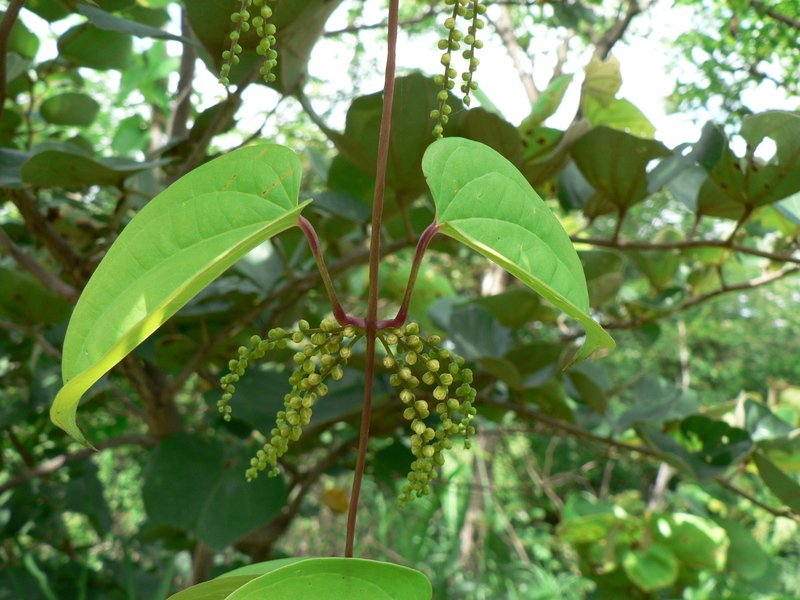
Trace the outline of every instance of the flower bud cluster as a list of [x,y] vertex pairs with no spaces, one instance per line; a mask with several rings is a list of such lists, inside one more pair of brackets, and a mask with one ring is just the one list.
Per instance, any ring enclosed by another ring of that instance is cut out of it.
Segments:
[[[407,482],[403,487],[398,503],[401,507],[406,502],[430,493],[430,481],[438,476],[437,468],[444,463],[443,451],[453,447],[452,436],[463,433],[465,437],[465,447],[469,447],[469,436],[474,433],[472,421],[476,412],[473,406],[476,392],[472,386],[472,370],[463,367],[465,360],[444,348],[439,348],[440,336],[420,337],[417,323],[411,323],[403,327],[381,334],[381,339],[387,349],[384,366],[394,371],[390,377],[390,384],[398,388],[401,401],[405,404],[404,417],[412,423],[411,449],[416,459],[412,463]],[[435,405],[432,410],[439,416],[439,424],[434,427],[425,422],[432,414],[429,398]],[[421,393],[419,388],[421,384],[434,391]],[[415,374],[421,374],[421,381]]]
[[229,403],[235,390],[235,386],[253,360],[263,357],[266,351],[278,348],[294,347],[298,349],[293,358],[296,367],[289,379],[292,389],[284,398],[284,409],[277,414],[275,427],[270,431],[270,439],[251,461],[250,467],[246,473],[248,480],[255,479],[261,470],[271,467],[270,475],[277,475],[277,461],[288,449],[289,442],[299,439],[303,426],[310,422],[313,407],[317,399],[328,394],[328,387],[324,382],[329,377],[337,381],[343,377],[343,367],[352,353],[352,347],[359,338],[363,336],[363,332],[352,326],[342,327],[327,319],[323,320],[318,328],[312,328],[306,320],[299,321],[298,330],[271,329],[265,340],[254,334],[250,340],[250,347],[243,346],[238,349],[239,358],[229,361],[229,373],[221,378],[223,394],[217,406],[226,421],[230,421],[232,411]]
[[[261,39],[256,52],[266,58],[260,71],[266,82],[271,82],[275,80],[275,76],[272,72],[277,63],[277,52],[274,48],[276,28],[274,24],[267,22],[272,18],[273,9],[265,3],[272,0],[241,0],[240,8],[230,16],[235,28],[228,34],[231,42],[230,48],[224,51],[222,55],[224,61],[219,80],[224,86],[230,83],[228,76],[233,65],[238,64],[240,60],[239,56],[243,50],[239,42],[242,34],[248,32],[252,25]],[[259,8],[251,16],[250,7]]]
[[[460,90],[465,94],[464,101],[468,107],[471,99],[469,95],[470,91],[477,89],[478,85],[473,80],[473,75],[479,63],[475,55],[475,49],[483,47],[483,42],[476,39],[477,30],[484,28],[485,22],[478,16],[486,12],[486,7],[478,0],[445,0],[445,4],[453,6],[452,15],[445,19],[444,26],[448,31],[447,37],[441,39],[438,43],[438,48],[443,51],[440,61],[444,69],[443,74],[435,76],[435,82],[443,87],[437,97],[439,107],[431,111],[430,116],[437,121],[432,133],[436,139],[443,137],[444,127],[448,121],[453,108],[447,103],[450,93],[455,86],[456,70],[452,65],[452,52],[460,50],[462,42],[469,47],[461,54],[468,62],[468,70],[461,75],[464,82]],[[472,21],[465,36],[457,27],[457,21],[459,17]]]
[[300,322],[298,331],[286,332],[278,330],[281,337],[278,341],[289,339],[300,348],[293,358],[296,368],[289,378],[292,389],[284,398],[284,409],[276,414],[276,427],[271,430],[269,440],[251,461],[251,468],[245,473],[249,481],[255,479],[261,471],[271,466],[270,477],[278,474],[277,461],[288,449],[289,442],[299,440],[303,427],[310,422],[313,407],[319,398],[328,394],[328,388],[324,381],[329,377],[337,381],[343,377],[342,366],[346,365],[354,344],[364,333],[351,326],[342,327],[327,319],[323,320],[318,328],[311,328],[305,320]]

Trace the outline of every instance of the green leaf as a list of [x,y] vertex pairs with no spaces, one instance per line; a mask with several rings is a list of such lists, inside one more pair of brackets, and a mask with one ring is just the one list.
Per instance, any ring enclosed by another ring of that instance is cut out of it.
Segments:
[[65,384],[50,410],[53,421],[82,443],[87,444],[76,423],[77,405],[83,393],[202,289],[257,245],[296,224],[303,205],[297,205],[302,165],[291,150],[276,145],[259,145],[238,150],[208,163],[188,174],[152,200],[130,223],[109,250],[86,287],[75,309],[66,335],[62,368]]
[[259,576],[257,573],[250,575],[239,575],[223,577],[201,583],[190,587],[169,597],[169,600],[224,600],[229,597],[231,593]]
[[[420,165],[426,150],[432,142],[430,111],[438,106],[436,96],[441,87],[431,79],[416,72],[396,79],[395,97],[392,118],[392,134],[386,175],[388,187],[393,190],[400,203],[407,203],[416,199],[426,191],[425,179]],[[376,162],[383,102],[382,92],[358,97],[347,110],[345,133],[327,132],[343,157],[373,179],[377,166]],[[343,166],[334,159],[330,175],[331,179],[338,176]],[[453,105],[454,113],[458,112],[460,107]],[[445,130],[446,134],[452,129],[449,125]]]
[[589,298],[583,271],[576,251],[557,219],[514,166],[494,151],[479,143],[457,138],[444,138],[431,145],[423,157],[423,167],[436,207],[436,219],[441,232],[469,246],[497,263],[584,326],[588,337],[573,362],[584,359],[597,349],[614,347],[613,339],[589,316]]
[[78,5],[78,11],[89,19],[98,29],[130,35],[141,38],[152,38],[173,40],[201,47],[199,43],[191,39],[181,36],[172,34],[164,30],[116,16],[99,8],[84,4]]
[[40,110],[42,117],[50,124],[72,126],[88,126],[94,121],[100,108],[99,104],[88,95],[72,92],[68,92],[49,98],[42,103]]
[[767,486],[775,495],[778,498],[795,513],[800,514],[800,484],[794,479],[783,471],[761,452],[754,452],[754,459],[760,475],[762,479]]
[[625,572],[633,583],[645,591],[653,591],[671,585],[676,579],[678,575],[678,561],[674,554],[666,547],[658,544],[652,544],[644,552],[638,551],[628,551],[622,561]]
[[590,95],[584,99],[584,113],[589,122],[595,125],[605,125],[618,130],[623,131],[642,138],[653,139],[656,130],[654,126],[641,110],[628,100],[624,99],[614,99],[605,105]]
[[696,457],[710,466],[726,467],[734,462],[753,449],[753,442],[747,432],[741,429],[733,427],[722,421],[718,421],[702,415],[693,415],[684,419],[681,423],[681,433],[694,446],[699,445],[695,453]]
[[587,250],[578,253],[585,272],[591,306],[596,307],[614,301],[622,284],[624,268],[627,261],[624,256],[614,251],[604,250]]
[[609,55],[606,59],[602,60],[594,56],[584,70],[585,74],[583,88],[585,98],[592,98],[604,106],[609,105],[614,99],[622,84],[622,79],[620,71],[620,63],[616,57]]
[[737,521],[730,519],[716,519],[717,524],[724,528],[730,541],[727,553],[727,569],[735,573],[746,580],[750,581],[761,577],[767,570],[771,562],[769,555],[754,537],[750,530]]
[[718,571],[724,567],[729,543],[725,530],[714,522],[699,516],[683,513],[656,516],[651,523],[652,527],[654,540],[659,544],[669,549],[681,562],[690,567],[700,569],[706,568]]
[[560,75],[552,80],[536,101],[532,107],[530,115],[524,119],[520,126],[521,131],[526,135],[533,128],[539,125],[556,112],[560,105],[574,76],[570,74],[568,75]]
[[490,309],[499,322],[504,326],[514,329],[520,328],[531,320],[548,316],[548,307],[543,307],[540,296],[536,294],[526,287],[519,286],[507,290],[497,295],[481,297],[475,301]]
[[119,187],[127,178],[141,171],[168,164],[168,160],[141,163],[128,159],[117,157],[98,159],[91,157],[84,149],[68,143],[45,143],[34,148],[34,153],[20,168],[21,177],[24,182],[41,187],[53,187],[78,188],[92,185],[113,186]]
[[0,279],[3,283],[0,287],[0,318],[9,319],[14,322],[33,325],[37,324],[49,326],[63,322],[68,318],[71,308],[70,304],[46,288],[29,274],[0,266]]
[[21,166],[31,157],[28,153],[8,148],[0,148],[0,187],[18,187],[22,184]]
[[409,568],[382,562],[352,558],[313,558],[296,562],[271,571],[244,585],[228,596],[225,600],[259,600],[267,598],[280,598],[284,600],[431,600],[432,588],[428,579],[420,572]]
[[[780,111],[771,111],[747,117],[744,121],[740,133],[747,143],[747,154],[741,158],[737,157],[729,147],[723,149],[722,156],[713,169],[709,170],[709,177],[700,190],[697,202],[699,213],[707,215],[737,219],[753,209],[785,199],[800,191],[800,119],[800,114]],[[758,147],[767,137],[776,143],[776,155],[765,163],[754,155]]]
[[176,527],[192,533],[214,550],[221,551],[236,540],[270,520],[280,512],[286,497],[285,483],[282,477],[260,477],[249,483],[244,475],[254,451],[241,444],[224,443],[217,439],[205,440],[196,434],[178,433],[168,437],[153,451],[145,469],[142,496],[147,514],[153,522]]
[[128,67],[132,54],[132,36],[115,32],[102,30],[88,23],[70,29],[58,39],[58,48],[61,57],[78,65],[99,70],[122,70]]
[[786,439],[794,431],[794,427],[774,414],[767,406],[749,397],[744,403],[743,407],[745,422],[744,427],[754,442],[758,442],[768,440],[777,440]]
[[522,147],[520,135],[517,128],[501,117],[482,108],[475,108],[466,112],[461,120],[459,132],[461,136],[484,144],[495,150],[517,167],[522,163]]
[[625,212],[632,206],[648,196],[647,183],[647,167],[650,161],[659,157],[667,156],[671,153],[661,142],[647,140],[604,126],[598,126],[579,139],[572,148],[571,153],[580,170],[595,192],[589,199],[584,209],[587,217],[591,218],[613,212]]

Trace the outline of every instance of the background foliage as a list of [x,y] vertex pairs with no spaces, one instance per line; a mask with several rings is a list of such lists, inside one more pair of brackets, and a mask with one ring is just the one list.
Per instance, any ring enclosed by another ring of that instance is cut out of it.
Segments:
[[[432,579],[436,598],[789,598],[799,594],[800,402],[796,305],[800,195],[800,115],[788,112],[757,112],[747,106],[754,90],[796,98],[798,2],[679,2],[669,10],[684,11],[697,26],[671,42],[670,51],[682,71],[670,102],[678,110],[711,112],[717,121],[673,149],[654,139],[655,129],[641,110],[620,95],[622,77],[613,50],[646,33],[655,7],[633,2],[505,2],[490,8],[486,39],[518,73],[528,118],[514,125],[490,101],[496,90],[486,89],[477,108],[456,107],[447,132],[489,144],[516,165],[558,216],[580,251],[595,317],[616,337],[617,349],[562,373],[582,330],[514,279],[454,242],[436,237],[418,284],[411,312],[426,330],[444,335],[475,370],[480,412],[475,450],[450,457],[432,496],[396,510],[397,492],[411,461],[401,408],[384,373],[378,377],[368,487],[359,526],[359,555],[419,568]],[[61,346],[72,306],[108,247],[136,212],[174,180],[226,150],[262,138],[295,148],[306,167],[300,198],[315,200],[304,212],[321,234],[339,293],[356,313],[366,294],[366,241],[381,97],[362,83],[380,71],[381,2],[349,0],[278,0],[276,13],[282,62],[272,91],[259,84],[253,57],[234,69],[230,93],[214,83],[234,4],[211,1],[97,0],[98,7],[66,0],[11,0],[0,28],[5,84],[0,122],[0,554],[0,598],[93,598],[156,599],[250,561],[287,556],[340,554],[363,384],[359,357],[314,413],[314,420],[284,460],[282,476],[246,484],[243,470],[282,405],[292,351],[278,352],[239,384],[230,424],[215,412],[220,376],[244,339],[278,325],[319,320],[330,311],[314,263],[300,232],[291,229],[244,258],[200,294],[86,395],[79,413],[83,430],[101,452],[89,453],[52,427],[46,413],[61,384]],[[437,71],[436,28],[444,3],[408,0],[400,4],[410,44],[432,48],[428,61],[403,74],[398,85],[382,280],[387,315],[401,299],[415,241],[433,215],[419,162],[430,138],[437,87],[426,73]],[[577,99],[574,117],[555,127],[570,98]],[[335,9],[340,29],[325,27]]]

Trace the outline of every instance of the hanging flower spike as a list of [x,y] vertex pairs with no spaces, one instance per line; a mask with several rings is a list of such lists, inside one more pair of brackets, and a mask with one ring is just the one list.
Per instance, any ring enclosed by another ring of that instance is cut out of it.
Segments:
[[253,0],[242,0],[240,6],[239,10],[232,13],[231,20],[235,26],[234,30],[229,35],[231,42],[230,48],[222,53],[222,59],[227,62],[222,64],[219,82],[226,86],[230,83],[228,77],[233,64],[239,64],[239,55],[242,51],[242,46],[238,43],[241,35],[241,33],[249,31],[250,25],[249,21],[250,15],[248,10]]
[[272,72],[277,65],[277,59],[278,53],[273,47],[276,40],[275,36],[276,30],[275,25],[269,22],[273,15],[273,9],[266,4],[265,0],[253,0],[253,4],[257,7],[260,7],[260,15],[253,18],[252,23],[261,39],[257,49],[257,53],[265,57],[266,59],[260,70],[265,82],[269,83],[275,81],[276,75]]
[[[280,328],[271,330],[268,337],[277,345],[285,347],[290,339],[295,345],[306,341],[293,358],[296,368],[289,379],[292,389],[284,398],[284,409],[276,414],[276,425],[271,431],[269,440],[251,461],[245,477],[249,480],[255,479],[261,471],[270,467],[269,476],[278,475],[277,461],[288,451],[289,442],[299,440],[302,428],[310,422],[313,408],[318,398],[328,395],[328,388],[324,381],[328,376],[337,381],[343,377],[343,367],[352,353],[352,346],[363,336],[363,332],[351,326],[342,327],[324,318],[318,328],[311,328],[307,321],[300,321],[298,331],[287,332]],[[344,347],[345,340],[350,340]]]
[[470,92],[478,88],[478,83],[473,80],[474,74],[480,62],[475,56],[475,50],[483,47],[483,41],[477,39],[477,32],[485,26],[485,21],[479,17],[486,12],[486,8],[485,4],[481,4],[480,0],[473,0],[472,5],[466,16],[468,18],[472,18],[472,23],[468,29],[468,34],[464,39],[464,43],[470,47],[463,52],[463,57],[469,61],[468,71],[462,72],[462,78],[464,82],[461,86],[461,90],[464,94],[464,104],[469,108],[471,101]]
[[452,51],[460,49],[460,41],[464,36],[456,27],[456,19],[466,13],[464,6],[469,0],[445,0],[445,4],[454,6],[452,15],[445,20],[444,25],[449,35],[438,42],[438,48],[445,51],[440,60],[444,68],[444,73],[435,77],[435,82],[443,87],[437,97],[439,103],[438,108],[431,111],[430,116],[437,121],[432,133],[436,139],[442,138],[444,126],[448,121],[448,116],[452,111],[452,107],[447,104],[450,92],[455,86],[454,80],[458,73],[451,65]]
[[[430,493],[430,481],[438,477],[437,468],[445,463],[443,451],[453,448],[452,436],[463,432],[465,439],[465,447],[469,447],[469,437],[474,431],[472,421],[476,412],[472,405],[477,392],[471,387],[472,373],[470,369],[462,369],[465,359],[437,346],[441,340],[438,336],[420,337],[418,324],[411,323],[379,337],[388,353],[383,362],[385,367],[394,371],[390,378],[390,385],[400,388],[399,397],[406,407],[402,416],[412,423],[411,450],[415,457],[398,501],[400,508],[407,502]],[[441,423],[435,428],[427,425],[424,421],[431,413],[428,401],[418,397],[420,380],[413,375],[409,367],[420,363],[425,369],[421,382],[433,389],[432,396],[437,402],[435,409]],[[398,354],[404,353],[404,358],[396,358],[391,349],[393,345]],[[461,383],[453,396],[450,391],[456,383]]]

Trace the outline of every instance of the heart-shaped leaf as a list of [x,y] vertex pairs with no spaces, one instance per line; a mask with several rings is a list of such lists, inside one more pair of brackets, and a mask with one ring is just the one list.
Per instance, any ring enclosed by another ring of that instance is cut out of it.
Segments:
[[431,600],[432,588],[428,578],[418,571],[393,564],[354,558],[313,558],[293,563],[271,571],[245,584],[225,598],[229,600],[259,600],[269,598],[280,598],[284,600]]
[[208,163],[193,171],[156,197],[133,219],[110,249],[86,287],[74,311],[66,334],[62,367],[64,386],[57,396],[51,409],[51,419],[80,442],[88,445],[76,423],[77,406],[82,394],[208,284],[255,246],[296,224],[303,206],[298,201],[302,164],[291,150],[275,145],[259,145],[238,150]]
[[589,298],[583,270],[576,251],[560,223],[518,170],[497,152],[479,143],[459,138],[444,138],[430,145],[423,159],[423,169],[436,206],[436,219],[441,232],[471,247],[501,266],[584,326],[587,340],[572,362],[584,360],[596,349],[614,347],[614,341],[589,315]]

